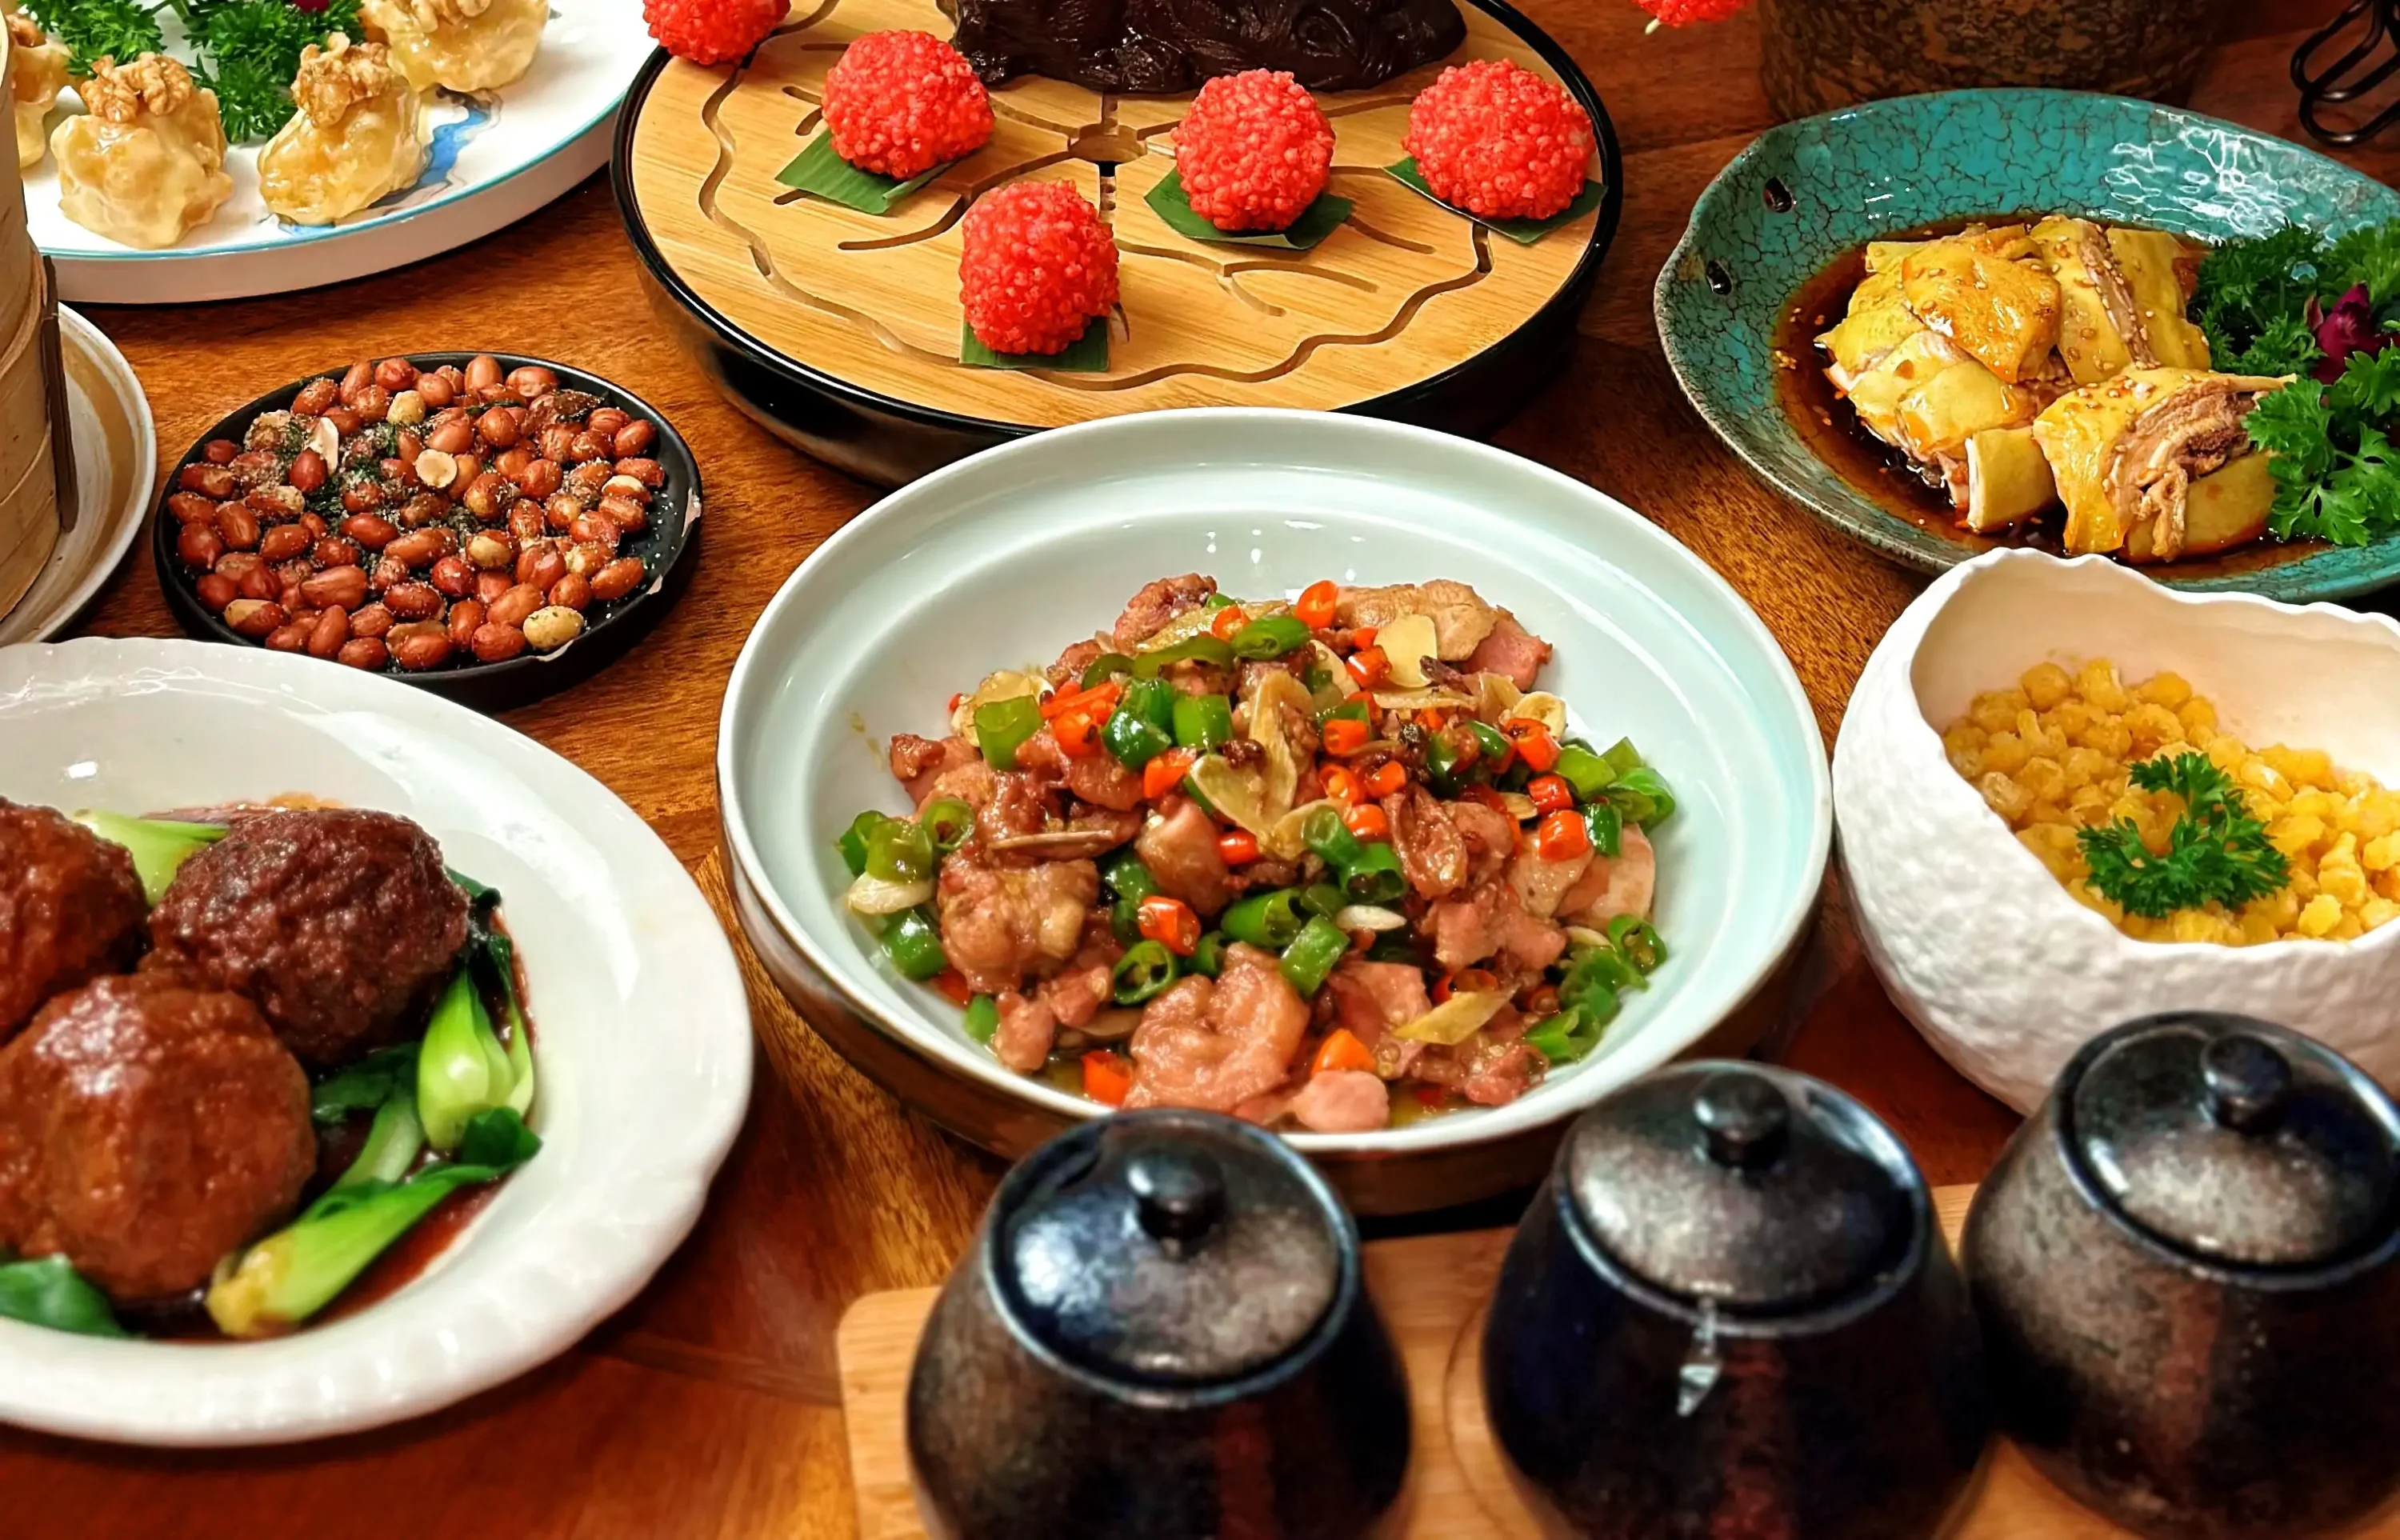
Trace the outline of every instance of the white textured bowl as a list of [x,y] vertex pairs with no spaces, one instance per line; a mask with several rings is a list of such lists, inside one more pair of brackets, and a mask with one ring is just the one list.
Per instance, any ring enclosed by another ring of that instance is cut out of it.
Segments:
[[[1110,624],[1129,594],[1154,578],[1197,569],[1239,595],[1290,595],[1318,578],[1373,584],[1449,577],[1467,581],[1557,647],[1544,679],[1596,738],[1630,735],[1677,791],[1681,810],[1661,831],[1658,926],[1672,954],[1649,991],[1633,997],[1599,1052],[1515,1103],[1359,1136],[1295,1135],[1313,1155],[1378,1161],[1469,1146],[1553,1124],[1696,1043],[1756,989],[1798,935],[1816,901],[1831,834],[1827,770],[1816,721],[1790,665],[1756,617],[1698,560],[1632,511],[1575,481],[1500,451],[1424,429],[1354,416],[1241,409],[1145,414],[1044,433],[962,461],[884,498],[813,553],[773,599],[746,644],[728,688],[718,755],[720,798],[745,927],[779,982],[824,1029],[829,993],[912,1056],[1040,1116],[1011,1124],[1030,1131],[1096,1113],[1095,1104],[1011,1073],[963,1034],[959,1011],[929,988],[901,981],[839,904],[848,878],[830,842],[861,809],[907,810],[881,747],[893,732],[945,733],[946,701],[995,667],[1042,665],[1070,641]],[[1004,1152],[1021,1140],[934,1107],[935,1115]]]
[[2199,1007],[2252,1014],[2307,1032],[2349,1056],[2388,1086],[2400,1086],[2400,1032],[2394,1032],[2393,1001],[2400,998],[2400,924],[2351,943],[2288,941],[2250,947],[2135,941],[2073,899],[1946,760],[1938,728],[1962,716],[1976,692],[2011,687],[2033,664],[2109,659],[2129,683],[2172,669],[2217,705],[2223,728],[2251,744],[2325,748],[2339,766],[2400,783],[2400,625],[2325,604],[2298,608],[2241,593],[2196,594],[2168,589],[2102,556],[2066,561],[2031,552],[1997,552],[1951,570],[1910,606],[1876,648],[1850,701],[1835,750],[1834,784],[1846,877],[1872,961],[1894,1000],[1937,1050],[1970,1079],[2019,1111],[2031,1111],[2072,1054],[2099,1030],[2151,1012]]
[[0,796],[22,802],[137,811],[299,793],[412,816],[438,838],[449,864],[499,888],[527,976],[540,1083],[534,1121],[545,1146],[416,1281],[358,1315],[266,1342],[189,1344],[95,1340],[0,1320],[0,1420],[79,1437],[167,1445],[274,1443],[356,1430],[433,1411],[530,1369],[565,1349],[635,1294],[687,1234],[746,1108],[752,1053],[746,1001],[728,940],[688,873],[635,814],[596,781],[525,736],[404,684],[296,657],[195,642],[88,640],[0,648]]

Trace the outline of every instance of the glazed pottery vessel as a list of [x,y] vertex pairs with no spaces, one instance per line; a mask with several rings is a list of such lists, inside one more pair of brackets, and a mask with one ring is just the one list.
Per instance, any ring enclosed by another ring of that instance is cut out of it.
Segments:
[[[1684,390],[1713,431],[1764,480],[1843,534],[1912,567],[1936,572],[1993,548],[1993,541],[1893,511],[1819,456],[1795,425],[1786,375],[1820,366],[1809,343],[1780,347],[1778,334],[1795,295],[1824,269],[1867,241],[1991,215],[2054,211],[2171,231],[2215,242],[2300,224],[2328,235],[2400,216],[2400,194],[2329,158],[2243,127],[2139,100],[2052,90],[1963,90],[1883,101],[1771,128],[1732,160],[1697,201],[1686,232],[1657,278],[1653,305],[1663,349]],[[2186,588],[2243,590],[2297,602],[2358,593],[2400,579],[2400,539],[2359,549],[2261,547],[2148,569],[2158,579]]]
[[2011,688],[2035,663],[2109,660],[2128,685],[2171,669],[2216,705],[2221,729],[2257,748],[2277,743],[2325,750],[2338,766],[2400,785],[2400,715],[2366,707],[2400,692],[2400,624],[2330,606],[2297,608],[2242,594],[2195,595],[2164,588],[2106,558],[2060,559],[2017,551],[1983,557],[1931,584],[1885,634],[1853,692],[1837,742],[1834,782],[1845,874],[1866,952],[1890,996],[1945,1060],[2018,1111],[2031,1112],[2079,1047],[2111,1025],[2158,1009],[2220,1008],[2272,1015],[2339,1051],[2390,1085],[2400,1084],[2400,1036],[2392,1030],[2392,1001],[2400,994],[2400,923],[2343,943],[2295,939],[2248,947],[2135,940],[2073,898],[1949,761],[1939,730],[1964,716],[1977,692]]
[[2391,1392],[2400,1356],[2400,1228],[2393,1213],[2400,1112],[2365,1073],[2310,1039],[2261,1021],[2209,1012],[2138,1019],[2090,1043],[2009,1146],[1970,1211],[1963,1248],[1973,1300],[1984,1329],[2000,1424],[2049,1477],[2088,1506],[2144,1535],[2189,1540],[2282,1540],[2339,1529],[2374,1510],[2400,1483],[2400,1402]]
[[907,1438],[927,1529],[943,1540],[1141,1536],[1148,1540],[1228,1535],[1330,1539],[1386,1533],[1411,1452],[1407,1385],[1395,1348],[1362,1288],[1357,1229],[1322,1178],[1274,1135],[1218,1114],[1178,1110],[1129,1113],[1076,1126],[1036,1152],[1003,1180],[973,1248],[941,1292],[921,1340],[908,1386]]
[[2230,0],[2080,0],[2076,4],[2026,4],[2022,0],[1761,0],[1762,83],[1779,116],[1797,117],[1877,98],[1924,91],[1983,87],[2046,87],[2177,101],[2186,97],[2230,6]]
[[1745,1534],[1911,1540],[1934,1533],[1967,1488],[1984,1451],[1989,1424],[1974,1323],[1920,1174],[1895,1138],[1858,1103],[1820,1081],[1763,1065],[1701,1061],[1656,1073],[1604,1100],[1577,1123],[1507,1255],[1484,1331],[1484,1394],[1492,1428],[1533,1504],[1553,1532],[1621,1540]]

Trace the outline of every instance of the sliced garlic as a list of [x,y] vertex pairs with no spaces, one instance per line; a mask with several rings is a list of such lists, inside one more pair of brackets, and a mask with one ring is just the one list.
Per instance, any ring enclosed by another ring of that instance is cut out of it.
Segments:
[[1388,658],[1388,675],[1392,682],[1411,689],[1426,688],[1431,683],[1423,669],[1423,659],[1438,655],[1439,637],[1435,622],[1429,616],[1411,612],[1379,629],[1374,643]]
[[331,467],[336,463],[341,444],[341,435],[337,427],[325,417],[320,416],[316,420],[311,430],[307,447],[315,452]]

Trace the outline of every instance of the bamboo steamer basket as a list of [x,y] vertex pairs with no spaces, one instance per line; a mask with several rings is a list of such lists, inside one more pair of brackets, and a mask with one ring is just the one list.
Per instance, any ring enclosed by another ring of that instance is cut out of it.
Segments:
[[[5,615],[28,592],[48,560],[60,533],[62,500],[72,497],[57,473],[73,460],[62,431],[65,403],[54,306],[48,293],[47,274],[27,231],[21,176],[14,152],[13,114],[0,113],[0,615]],[[6,29],[0,29],[0,81],[6,81],[8,55]]]

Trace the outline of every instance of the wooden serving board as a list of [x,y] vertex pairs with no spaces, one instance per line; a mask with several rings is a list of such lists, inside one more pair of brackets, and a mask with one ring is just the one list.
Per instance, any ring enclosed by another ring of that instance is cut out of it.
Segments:
[[[852,37],[897,27],[950,34],[936,0],[824,0],[796,13],[743,66],[709,68],[671,61],[634,107],[628,182],[640,220],[670,274],[727,323],[790,360],[888,399],[985,422],[1046,428],[1138,410],[1219,404],[1332,409],[1374,400],[1453,368],[1525,326],[1573,277],[1599,231],[1596,211],[1522,246],[1418,196],[1381,170],[1400,158],[1410,100],[1448,63],[1502,56],[1556,80],[1534,46],[1469,3],[1467,41],[1452,56],[1365,92],[1319,95],[1338,136],[1330,191],[1355,202],[1351,219],[1309,252],[1193,241],[1166,226],[1143,198],[1172,168],[1172,130],[1190,98],[1107,95],[1047,78],[1022,76],[992,92],[997,129],[989,144],[879,218],[784,187],[775,176],[819,130],[823,79]],[[1116,237],[1122,291],[1107,374],[994,370],[961,364],[960,219],[975,195],[1023,178],[1070,180],[1097,206]]]
[[[1403,1533],[1412,1540],[1538,1540],[1541,1531],[1517,1494],[1483,1422],[1480,1346],[1483,1313],[1512,1231],[1492,1230],[1370,1243],[1364,1249],[1367,1282],[1400,1349],[1410,1379],[1415,1453]],[[840,1381],[861,1540],[922,1540],[926,1533],[915,1506],[905,1445],[905,1393],[916,1342],[937,1291],[924,1288],[866,1295],[848,1310],[838,1333]],[[2011,1444],[1997,1443],[1971,1504],[1945,1540],[2131,1540],[2126,1532],[2081,1508],[2052,1485]],[[1957,1185],[1935,1191],[1938,1218],[1954,1246],[1975,1188]],[[2352,1540],[2400,1540],[2400,1515],[2360,1532]]]

